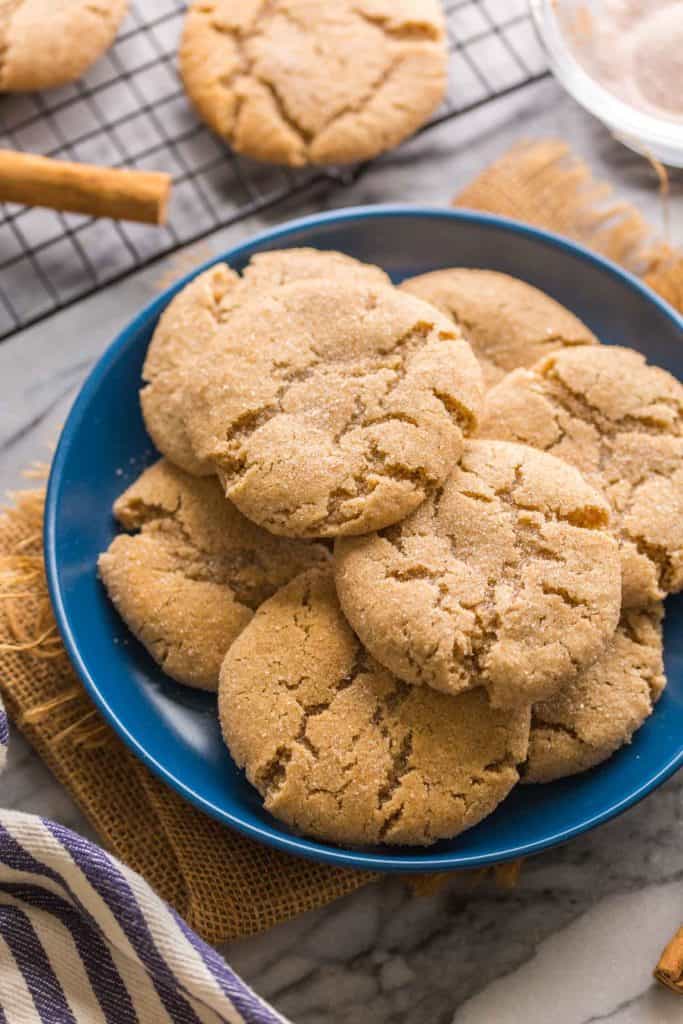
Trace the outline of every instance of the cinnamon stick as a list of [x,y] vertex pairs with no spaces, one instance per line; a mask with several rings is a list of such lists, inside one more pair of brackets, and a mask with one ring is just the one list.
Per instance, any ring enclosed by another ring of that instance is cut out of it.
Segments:
[[48,207],[56,210],[81,213],[93,216],[158,224],[165,223],[171,179],[167,173],[111,168],[55,160],[40,156],[7,150],[0,150],[0,200],[30,206]]
[[664,950],[654,971],[654,977],[664,985],[679,995],[683,995],[683,925],[674,936]]

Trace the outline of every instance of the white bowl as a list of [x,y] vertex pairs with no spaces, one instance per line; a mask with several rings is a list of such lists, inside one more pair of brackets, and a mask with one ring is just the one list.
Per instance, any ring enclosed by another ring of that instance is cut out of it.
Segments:
[[[528,0],[536,29],[547,54],[550,69],[572,97],[607,126],[616,138],[635,151],[673,167],[683,167],[683,123],[644,112],[619,99],[591,76],[573,53],[560,23],[559,12],[578,8],[576,2],[557,0]],[[672,83],[672,88],[683,88],[683,83]]]

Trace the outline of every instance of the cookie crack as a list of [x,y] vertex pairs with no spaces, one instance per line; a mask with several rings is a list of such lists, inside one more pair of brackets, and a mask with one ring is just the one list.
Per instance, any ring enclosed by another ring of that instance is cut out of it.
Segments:
[[408,19],[400,23],[392,23],[392,16],[379,13],[373,13],[366,11],[359,5],[353,5],[352,9],[356,15],[369,24],[380,29],[386,36],[403,41],[417,41],[440,42],[443,36],[443,32],[438,24]]
[[565,513],[559,510],[554,510],[521,500],[519,493],[524,484],[522,476],[522,464],[518,463],[515,468],[514,480],[509,484],[495,491],[495,495],[511,508],[516,514],[521,511],[534,512],[541,516],[545,523],[563,522],[574,527],[595,530],[607,527],[609,523],[609,514],[607,510],[600,507],[587,504],[581,507],[574,508]]
[[289,112],[283,97],[272,80],[256,73],[254,66],[255,62],[247,53],[247,46],[252,39],[263,33],[263,23],[274,14],[278,14],[295,23],[286,10],[278,10],[273,0],[266,0],[258,10],[250,26],[245,31],[236,26],[224,26],[219,21],[211,20],[211,26],[214,31],[232,38],[238,51],[239,65],[232,73],[221,77],[218,82],[225,90],[235,90],[236,101],[233,119],[233,131],[237,130],[243,105],[246,101],[246,95],[240,94],[239,85],[240,78],[258,83],[267,90],[280,120],[294,133],[305,148],[310,141],[310,134]]
[[674,564],[673,554],[668,551],[665,546],[647,540],[641,535],[633,535],[622,525],[617,535],[634,544],[639,553],[649,559],[656,569],[660,588],[664,593],[670,593],[674,587],[674,580],[676,572]]
[[286,780],[287,768],[293,756],[291,748],[285,745],[280,745],[267,763],[258,773],[255,780],[266,802],[271,801],[282,788]]
[[266,89],[275,107],[278,116],[283,123],[297,136],[305,151],[307,151],[315,137],[313,133],[304,127],[287,108],[286,97],[281,92],[274,81],[254,72],[252,63],[250,73],[251,77]]
[[[554,363],[539,371],[542,379],[552,386],[551,397],[569,417],[580,419],[599,430],[601,437],[613,438],[621,433],[631,431],[642,433],[650,433],[672,435],[670,425],[658,422],[654,417],[646,415],[641,416],[627,415],[614,419],[606,417],[599,408],[590,401],[583,392],[576,392],[557,374]],[[659,396],[656,403],[667,407],[680,418],[682,410],[678,402],[665,396]],[[680,430],[672,436],[679,436]]]
[[502,774],[510,770],[517,770],[517,762],[512,753],[506,752],[503,756],[485,765],[482,772],[489,774]]
[[477,417],[462,403],[454,396],[439,389],[435,388],[431,388],[432,394],[442,405],[451,420],[455,420],[457,424],[465,434],[474,433],[478,424]]
[[364,95],[354,102],[347,104],[324,122],[312,138],[311,142],[315,142],[323,133],[328,131],[336,125],[341,120],[350,114],[360,114],[368,105],[376,94],[386,85],[405,59],[405,54],[400,54],[390,60],[389,64],[380,72],[369,86]]
[[558,596],[569,606],[573,608],[583,608],[589,611],[591,607],[587,601],[579,599],[576,595],[571,593],[568,589],[557,584],[552,584],[547,581],[541,581],[541,588],[544,594]]

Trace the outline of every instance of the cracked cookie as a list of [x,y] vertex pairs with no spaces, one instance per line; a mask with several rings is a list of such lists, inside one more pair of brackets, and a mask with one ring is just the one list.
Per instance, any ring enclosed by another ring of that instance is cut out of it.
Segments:
[[368,536],[338,540],[335,547],[335,577],[341,605],[354,630],[375,658],[402,679],[455,694],[483,685],[495,707],[508,707],[549,698],[601,655],[617,625],[621,598],[618,546],[606,529],[609,518],[607,503],[572,466],[524,445],[475,440],[466,442],[462,460],[449,479],[413,515],[397,525]]
[[550,701],[537,704],[533,709],[528,758],[522,772],[522,782],[547,782],[584,771],[604,761],[622,746],[630,742],[634,733],[648,718],[666,683],[663,661],[662,636],[663,606],[659,603],[646,611],[625,611],[615,634],[607,649],[594,665],[582,673],[557,696]]
[[482,397],[481,371],[470,347],[453,323],[423,301],[386,286],[317,280],[288,284],[235,309],[209,356],[195,361],[187,380],[189,391],[186,420],[194,453],[213,464],[230,498],[244,514],[275,534],[308,537],[360,534],[395,522],[414,510],[446,477],[460,457],[464,436],[476,428]]
[[117,499],[113,511],[123,528],[138,533],[118,535],[99,559],[98,570],[111,599],[127,625],[168,675],[187,686],[216,690],[220,666],[225,652],[262,602],[301,571],[329,558],[324,546],[276,538],[251,523],[225,500],[217,480],[192,477],[163,460],[148,469]]
[[447,52],[443,15],[438,0],[336,0],[326,3],[303,0],[195,0],[188,12],[179,53],[180,71],[187,94],[206,123],[238,152],[265,161],[295,166],[346,163],[366,159],[397,145],[423,124],[445,96]]
[[144,384],[140,394],[141,405],[146,427],[159,451],[177,465],[194,475],[212,475],[215,469],[209,461],[198,458],[192,448],[185,423],[186,395],[186,373],[214,341],[233,311],[251,297],[293,281],[309,279],[364,281],[370,284],[391,284],[387,275],[377,267],[364,264],[342,253],[306,248],[294,248],[256,254],[240,276],[224,263],[217,264],[195,278],[176,295],[163,313],[150,343],[142,373]]
[[76,80],[97,60],[112,43],[128,8],[128,0],[19,0],[4,0],[0,5],[0,92],[33,91],[53,88]]
[[528,707],[504,712],[491,709],[483,689],[453,697],[403,683],[379,666],[364,650],[341,613],[330,570],[312,570],[299,576],[263,605],[229,651],[220,672],[219,710],[223,735],[233,757],[262,796],[267,810],[299,832],[336,843],[428,844],[470,828],[495,809],[518,780],[518,765],[526,758],[530,712]]
[[576,316],[545,293],[525,282],[503,273],[480,269],[452,268],[429,273],[403,281],[401,288],[429,302],[453,319],[461,328],[481,364],[486,387],[492,387],[508,372],[518,367],[529,367],[543,356],[563,347],[598,344],[598,339]]
[[635,350],[607,346],[560,351],[540,361],[531,369],[514,371],[488,393],[481,435],[523,442],[552,453],[576,466],[606,497],[612,506],[612,525],[621,545],[624,606],[638,608],[683,588],[683,385],[665,370],[647,364],[644,356]]

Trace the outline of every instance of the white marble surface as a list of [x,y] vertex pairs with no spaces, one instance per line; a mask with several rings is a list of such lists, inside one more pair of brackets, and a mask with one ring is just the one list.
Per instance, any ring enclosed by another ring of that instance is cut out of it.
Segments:
[[[679,776],[619,819],[568,845],[527,862],[518,889],[504,893],[489,886],[469,892],[458,879],[432,898],[417,898],[398,880],[385,881],[262,936],[233,944],[226,952],[233,966],[297,1024],[587,1024],[600,1020],[621,1024],[672,1024],[683,1020],[683,1002],[651,983],[651,969],[664,942],[683,919],[683,777]],[[653,172],[645,163],[622,148],[548,81],[422,137],[379,161],[355,186],[320,198],[326,206],[393,200],[444,202],[478,170],[520,137],[556,135],[569,139],[601,176],[608,176],[657,223],[662,214]],[[115,333],[152,294],[165,267],[161,264],[124,281],[0,345],[0,486],[5,490],[21,486],[21,470],[33,459],[46,457],[82,378]],[[77,809],[19,737],[13,735],[7,774],[0,781],[0,804],[50,816],[89,835]],[[266,224],[312,208],[297,205],[217,234],[207,244],[216,252]],[[672,180],[671,238],[683,243],[683,177]]]

